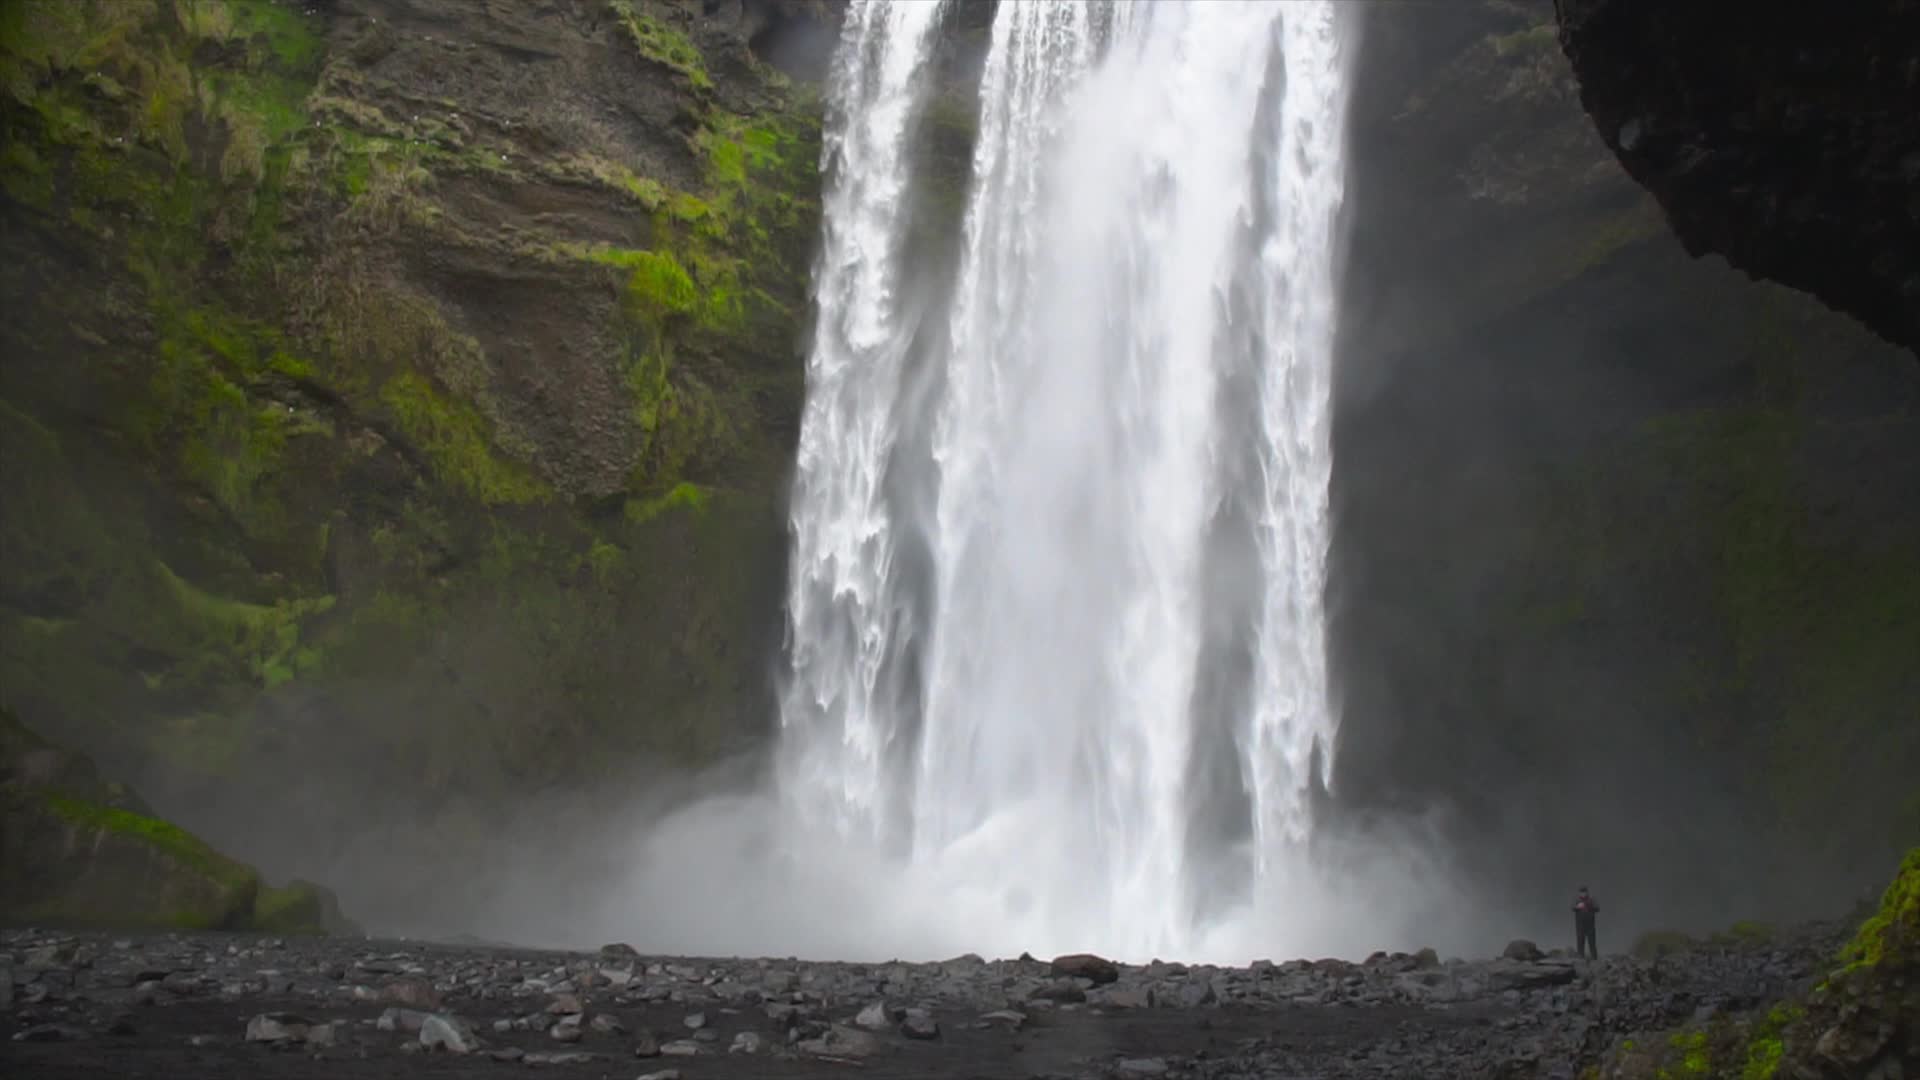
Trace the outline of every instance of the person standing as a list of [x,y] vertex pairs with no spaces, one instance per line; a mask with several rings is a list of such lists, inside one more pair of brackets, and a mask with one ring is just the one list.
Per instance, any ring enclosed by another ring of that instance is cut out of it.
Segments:
[[1600,908],[1585,885],[1581,886],[1572,906],[1575,918],[1576,932],[1576,953],[1583,957],[1598,958],[1596,934],[1596,918]]

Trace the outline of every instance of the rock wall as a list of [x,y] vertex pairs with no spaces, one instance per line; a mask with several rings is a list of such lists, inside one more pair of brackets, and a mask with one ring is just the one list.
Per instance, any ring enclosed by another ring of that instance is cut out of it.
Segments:
[[1920,65],[1911,44],[1920,38],[1920,2],[1883,0],[1843,5],[1816,15],[1791,7],[1750,12],[1731,20],[1702,6],[1646,0],[1558,0],[1561,41],[1578,77],[1581,100],[1606,144],[1634,179],[1652,193],[1690,255],[1721,254],[1732,264],[1754,275],[1801,289],[1858,319],[1888,340],[1920,354],[1920,214],[1914,195],[1920,176]]
[[1831,911],[1920,833],[1920,807],[1905,776],[1920,767],[1919,683],[1906,656],[1920,655],[1920,468],[1920,374],[1904,355],[1800,292],[1751,280],[1716,257],[1696,259],[1668,231],[1659,205],[1621,169],[1583,111],[1546,2],[1366,6],[1353,108],[1345,326],[1336,400],[1331,640],[1344,725],[1332,799],[1362,822],[1381,809],[1416,810],[1450,838],[1449,865],[1485,889],[1466,911],[1436,912],[1435,919],[1498,922],[1561,941],[1564,894],[1587,882],[1613,896],[1612,932]]
[[[0,702],[133,780],[169,813],[276,872],[322,871],[375,821],[393,846],[416,834],[448,858],[471,857],[518,793],[585,788],[627,777],[636,761],[685,768],[754,742],[764,729],[782,569],[785,478],[801,400],[808,271],[817,225],[818,93],[804,78],[833,33],[825,4],[576,0],[537,5],[469,0],[83,0],[7,6],[0,16],[0,226],[4,367],[0,369]],[[754,42],[802,75],[800,82],[763,61]]]

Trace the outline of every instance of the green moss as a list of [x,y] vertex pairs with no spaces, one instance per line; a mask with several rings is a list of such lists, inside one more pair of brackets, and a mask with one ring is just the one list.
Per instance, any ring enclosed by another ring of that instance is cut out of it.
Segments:
[[655,497],[630,499],[625,503],[624,514],[628,522],[635,525],[643,525],[670,511],[684,509],[697,513],[706,509],[710,496],[709,491],[695,484],[682,482],[665,493]]
[[502,459],[493,450],[486,423],[474,407],[439,393],[422,375],[407,371],[388,380],[380,396],[404,432],[426,453],[441,479],[486,504],[534,502],[549,497],[551,491],[522,464]]
[[1884,892],[1879,909],[1864,922],[1842,953],[1843,962],[1854,967],[1875,967],[1891,955],[1897,955],[1902,946],[1909,951],[1920,946],[1920,846],[1908,851],[1897,874]]
[[1682,932],[1665,930],[1656,930],[1643,933],[1635,939],[1631,949],[1633,955],[1646,959],[1651,959],[1696,947],[1698,943],[1690,936]]
[[1759,1021],[1752,1026],[1745,1060],[1739,1072],[1739,1080],[1774,1080],[1785,1052],[1784,1032],[1806,1014],[1801,1007],[1784,1003],[1775,1006]]
[[258,882],[253,869],[222,855],[196,837],[175,825],[152,817],[57,795],[47,795],[44,800],[45,806],[60,818],[81,826],[136,840],[157,849],[197,873],[230,888],[249,888]]
[[700,295],[687,271],[670,253],[646,251],[623,252],[623,261],[617,264],[629,268],[631,272],[625,287],[624,300],[630,312],[650,326],[661,327],[671,318],[694,312],[700,305]]
[[247,675],[265,689],[272,689],[303,673],[300,641],[302,620],[331,611],[335,601],[331,595],[282,601],[269,605],[248,603],[215,596],[185,581],[164,564],[154,564],[182,616],[194,651],[215,662],[231,659],[243,665]]
[[652,17],[637,10],[631,0],[608,0],[609,7],[641,55],[678,73],[698,89],[709,90],[713,85],[705,69],[703,57],[698,48],[682,34]]
[[1532,57],[1558,48],[1558,35],[1555,23],[1550,20],[1517,32],[1493,36],[1489,39],[1496,54],[1501,57],[1518,56]]
[[323,935],[335,932],[358,932],[340,915],[337,902],[329,891],[310,882],[295,879],[282,888],[261,888],[256,897],[249,928],[258,932],[288,935]]

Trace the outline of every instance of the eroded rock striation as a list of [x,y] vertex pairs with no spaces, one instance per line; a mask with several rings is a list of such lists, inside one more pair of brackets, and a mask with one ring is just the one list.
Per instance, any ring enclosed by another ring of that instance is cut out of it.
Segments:
[[1872,0],[1810,12],[1796,8],[1743,11],[1736,19],[1700,6],[1648,0],[1557,0],[1561,41],[1580,82],[1580,98],[1606,143],[1633,177],[1654,195],[1680,239],[1694,256],[1717,253],[1746,272],[1800,289],[1857,318],[1890,341],[1920,353],[1920,112],[1920,61],[1911,44],[1920,38],[1920,4],[1909,0]]

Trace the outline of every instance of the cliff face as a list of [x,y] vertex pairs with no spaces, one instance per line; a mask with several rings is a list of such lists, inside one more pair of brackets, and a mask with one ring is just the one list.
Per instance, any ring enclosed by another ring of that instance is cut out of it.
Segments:
[[764,62],[755,44],[806,76],[833,35],[822,4],[574,0],[538,5],[477,0],[86,0],[69,4],[8,4],[0,14],[1,264],[0,454],[0,703],[135,782],[163,807],[275,871],[321,867],[367,822],[427,823],[439,846],[481,842],[508,793],[593,783],[637,759],[696,764],[760,731],[782,564],[784,482],[802,394],[807,271],[817,226],[819,123],[815,92]]
[[1920,63],[1911,46],[1920,36],[1920,2],[1897,0],[1838,5],[1813,19],[1797,9],[1755,10],[1730,19],[1701,7],[1648,0],[1558,0],[1561,42],[1579,80],[1581,100],[1611,152],[1656,199],[1690,255],[1716,253],[1751,274],[1807,291],[1905,348],[1920,352],[1920,141]]
[[1920,653],[1920,466],[1920,372],[1903,354],[1806,295],[1689,254],[1664,225],[1660,206],[1620,168],[1584,113],[1546,1],[1366,6],[1352,117],[1343,347],[1336,389],[1331,645],[1344,718],[1333,798],[1356,813],[1392,806],[1443,807],[1462,870],[1536,918],[1578,882],[1606,883],[1617,899],[1614,935],[1668,923],[1722,925],[1731,918],[1826,910],[1920,830],[1908,774],[1920,767],[1914,655]]

